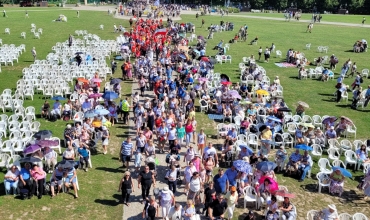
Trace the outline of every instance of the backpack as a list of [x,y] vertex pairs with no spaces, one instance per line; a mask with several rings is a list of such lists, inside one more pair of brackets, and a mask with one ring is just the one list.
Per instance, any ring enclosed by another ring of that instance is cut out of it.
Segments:
[[51,183],[49,182],[50,183],[46,183],[44,189],[43,195],[49,195],[51,191]]
[[233,152],[229,151],[226,153],[225,160],[227,161],[231,161],[232,159],[232,153]]
[[278,136],[275,136],[275,141],[278,142],[282,142],[283,140],[281,136],[280,135],[276,135]]
[[360,77],[360,83],[363,83],[364,82],[362,77]]
[[21,199],[23,200],[27,198],[29,193],[29,190],[27,189],[21,189],[20,191]]

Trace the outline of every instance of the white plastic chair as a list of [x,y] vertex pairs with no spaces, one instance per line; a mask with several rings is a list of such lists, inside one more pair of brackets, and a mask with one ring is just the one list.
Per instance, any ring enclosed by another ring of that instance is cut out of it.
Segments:
[[31,131],[36,133],[37,131],[38,133],[41,124],[39,123],[41,122],[35,121],[32,123],[31,130]]
[[[201,113],[203,111],[207,112],[208,110],[208,103],[204,100],[199,100],[200,107]],[[205,102],[205,105],[202,104],[202,101]]]
[[352,217],[353,220],[368,220],[368,218],[362,213],[355,213]]
[[11,158],[12,157],[8,154],[4,153],[0,153],[0,167],[5,167],[7,168],[10,162]]
[[314,217],[318,215],[320,211],[316,210],[310,210],[307,212],[306,219],[307,220],[314,220]]
[[362,71],[362,75],[361,73],[362,77],[367,78],[368,78],[369,70],[370,69],[363,69]]
[[351,150],[346,150],[344,156],[345,154],[345,161],[344,163],[346,168],[347,166],[347,164],[354,164],[354,165],[356,169],[357,163],[357,157],[355,152]]
[[332,162],[332,166],[335,167],[333,166],[345,168],[345,166],[344,162],[338,159],[333,161]]
[[278,50],[274,53],[276,53],[276,58],[280,57],[281,59],[282,55],[282,52],[279,50]]
[[290,145],[292,148],[294,144],[294,138],[290,135],[292,134],[286,133],[284,133],[282,134],[284,145]]
[[320,158],[318,162],[318,167],[319,165],[320,171],[321,173],[325,173],[329,174],[333,172],[332,168],[328,159],[326,158]]
[[59,142],[58,143],[58,145],[56,146],[50,146],[51,149],[58,149],[60,155],[61,153],[61,146],[60,139],[57,137],[53,137],[49,139],[51,140]]
[[248,137],[248,144],[250,147],[255,146],[255,149],[258,150],[258,136],[254,134],[249,134]]
[[7,34],[11,35],[10,34],[10,29],[9,28],[5,28],[5,29],[4,33]]
[[341,213],[339,216],[339,220],[352,220],[352,216],[350,214],[346,213]]
[[3,153],[9,153],[11,157],[13,155],[14,145],[14,143],[10,140],[6,140],[2,143],[0,152]]
[[354,136],[355,139],[356,137],[356,133],[357,129],[355,125],[351,126],[352,125],[347,125],[347,128],[345,132],[344,133],[346,138],[351,134],[355,135]]
[[344,152],[348,150],[352,150],[352,143],[348,140],[342,140],[340,143],[341,147],[340,148],[340,153]]
[[312,153],[311,151],[312,155],[316,156],[320,156],[321,158],[322,154],[322,150],[321,146],[317,144],[313,144],[311,147],[313,148]]
[[99,27],[100,30],[104,30],[104,25],[101,24]]
[[316,176],[318,181],[318,192],[321,193],[321,189],[324,187],[329,187],[330,185],[330,179],[328,175],[328,174],[322,172],[318,172]]
[[310,50],[311,44],[312,43],[308,43],[307,45],[306,43],[306,50]]
[[246,207],[247,202],[252,202],[256,203],[256,209],[257,207],[257,201],[256,196],[257,194],[254,188],[250,186],[248,186],[243,189],[244,195],[244,210]]
[[340,156],[340,154],[338,150],[334,148],[330,148],[327,150],[328,156],[328,158],[331,160],[338,160]]

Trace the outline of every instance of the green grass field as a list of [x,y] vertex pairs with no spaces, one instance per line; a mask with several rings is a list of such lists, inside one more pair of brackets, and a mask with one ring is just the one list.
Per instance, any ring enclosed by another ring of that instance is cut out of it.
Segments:
[[[241,25],[248,24],[249,36],[247,42],[240,42],[231,45],[228,52],[232,57],[232,64],[217,64],[214,71],[229,75],[234,83],[239,81],[239,72],[238,63],[242,61],[242,57],[248,57],[253,53],[256,57],[259,46],[264,48],[274,42],[277,50],[281,50],[284,56],[287,50],[291,48],[304,52],[309,60],[319,56],[335,54],[339,59],[336,75],[344,61],[349,58],[357,64],[359,70],[367,68],[368,54],[350,52],[354,41],[368,37],[368,28],[342,27],[316,24],[312,33],[305,33],[306,25],[298,22],[290,22],[243,18],[229,16],[222,19],[235,23],[235,31],[216,33],[213,40],[208,40],[207,47],[207,55],[213,55],[217,53],[211,49],[222,39],[228,42],[234,36]],[[119,196],[116,192],[122,170],[116,169],[121,165],[117,159],[120,144],[127,131],[127,127],[119,124],[111,129],[112,133],[108,155],[99,154],[92,157],[93,168],[87,173],[79,171],[78,175],[80,187],[79,200],[74,200],[72,195],[62,194],[51,201],[47,196],[40,200],[22,201],[15,199],[11,196],[4,196],[3,184],[0,187],[0,215],[7,219],[16,219],[24,217],[41,219],[77,217],[84,219],[120,219],[122,215],[122,206],[117,203]],[[39,59],[45,58],[55,43],[67,40],[69,34],[80,29],[96,34],[103,39],[115,39],[116,34],[112,32],[113,23],[122,24],[127,27],[128,21],[115,19],[109,16],[105,12],[87,11],[80,11],[80,19],[76,18],[75,11],[50,9],[39,11],[29,10],[30,19],[24,19],[24,12],[19,8],[7,8],[8,18],[0,17],[0,37],[4,44],[25,44],[27,52],[20,56],[19,63],[12,66],[3,67],[0,76],[0,91],[6,88],[15,88],[16,82],[22,75],[22,69],[32,64],[31,48],[36,47]],[[323,83],[316,80],[297,80],[298,70],[294,68],[278,68],[273,62],[281,62],[282,58],[275,58],[274,53],[269,63],[257,63],[266,69],[268,76],[272,79],[278,75],[284,88],[284,99],[290,107],[294,108],[297,101],[301,100],[306,102],[311,106],[305,114],[333,115],[337,116],[344,115],[352,119],[357,127],[357,139],[368,139],[367,124],[370,120],[368,110],[351,110],[348,103],[342,102],[338,104],[331,100],[335,89],[336,80]],[[279,183],[288,187],[290,191],[297,194],[297,198],[292,201],[298,208],[299,219],[303,219],[309,209],[320,209],[331,203],[335,203],[341,212],[347,212],[351,214],[361,212],[370,217],[369,204],[361,199],[359,192],[354,189],[358,181],[347,180],[345,186],[348,198],[341,198],[329,196],[325,190],[323,194],[318,194],[315,188],[316,181],[314,177],[318,170],[316,165],[312,172],[313,179],[308,179],[300,184],[295,180],[278,175]],[[209,136],[215,134],[216,123],[210,120],[203,114],[197,112],[198,128],[204,128]],[[41,129],[51,129],[56,137],[61,137],[66,123],[61,121],[53,123],[41,120]],[[196,34],[206,36],[206,30],[200,28],[200,20],[196,21],[194,16],[183,16],[183,21],[196,23]],[[43,28],[44,32],[40,39],[33,39],[30,31],[31,23],[36,24],[37,28]],[[35,106],[38,110],[44,101],[41,97],[36,95],[33,101],[26,100],[24,106]],[[206,24],[219,23],[222,18],[215,16],[205,16]],[[68,17],[68,23],[50,22],[62,14]],[[320,45],[329,47],[328,54],[317,53],[315,48]],[[122,85],[124,93],[128,95],[131,91],[131,85],[128,81]],[[259,37],[258,45],[247,45],[255,35]],[[21,39],[19,34],[24,31],[28,34],[26,39]],[[356,180],[362,175],[362,171],[358,171],[353,175]],[[3,32],[6,27],[10,28],[11,34],[6,36]],[[357,16],[346,16],[356,24]],[[306,43],[312,43],[311,50],[305,50]],[[345,79],[345,84],[351,84],[354,79]],[[329,21],[329,15],[323,15],[323,21]],[[105,31],[99,30],[99,24],[105,25]],[[364,89],[369,84],[369,80],[365,78]],[[344,23],[340,17],[332,18]],[[238,209],[238,213],[242,214],[244,210]]]

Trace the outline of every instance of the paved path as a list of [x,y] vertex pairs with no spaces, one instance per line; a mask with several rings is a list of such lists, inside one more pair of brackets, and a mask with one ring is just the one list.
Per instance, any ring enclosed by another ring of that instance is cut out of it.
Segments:
[[[230,14],[227,16],[223,16],[226,17],[235,17],[248,18],[257,19],[272,20],[285,21],[285,18],[284,18],[282,13],[279,13],[283,16],[281,18],[275,17],[256,16],[251,13],[251,15],[241,14],[236,14]],[[102,11],[108,11],[108,9],[114,10],[117,8],[114,6],[100,6],[96,7],[92,6],[82,6],[78,7],[71,7],[71,9],[76,10],[81,10]],[[370,24],[364,24],[366,25],[351,23],[337,22],[333,22],[321,21],[319,24],[331,25],[344,26],[359,27],[370,28]],[[189,15],[195,15],[195,14],[200,11],[191,10],[193,11],[186,11],[182,10],[180,14]],[[125,16],[117,15],[116,18],[129,20],[132,16]],[[312,21],[310,20],[303,20],[301,19],[300,21],[292,20],[289,22],[293,22],[308,23]],[[211,16],[217,16],[221,17],[221,14],[211,13]],[[178,20],[182,19],[178,17],[173,20]]]
[[[134,163],[130,162],[131,173],[133,174],[132,177],[134,177],[134,182],[135,192],[131,194],[131,203],[129,207],[123,204],[123,215],[122,220],[142,220],[142,212],[144,205],[140,204],[141,196],[141,189],[137,189],[137,175],[133,173],[133,164]],[[165,161],[166,154],[159,154],[157,150],[156,155],[159,162],[160,163],[156,166],[157,174],[156,188],[163,189],[167,184],[164,179],[164,177],[167,171],[167,165]],[[176,202],[180,202],[184,206],[186,201],[186,197],[184,193],[183,194],[184,189],[184,185],[177,186],[177,191],[175,195],[176,199]],[[133,120],[130,120],[129,125],[129,133],[134,141],[135,135],[136,137],[136,132]],[[155,94],[151,91],[145,91],[145,96],[140,98],[142,103],[146,97],[153,98]],[[136,92],[141,93],[137,83],[132,83],[132,95]],[[153,186],[150,191],[150,195],[153,195]],[[183,167],[186,164],[181,161],[180,165]],[[161,210],[159,210],[159,216],[161,216]],[[167,144],[165,149],[169,149]],[[157,144],[156,140],[155,142],[156,146]],[[183,156],[182,152],[181,156]],[[158,219],[162,219],[161,217]],[[182,149],[183,152],[185,151]],[[141,164],[144,165],[144,163]]]

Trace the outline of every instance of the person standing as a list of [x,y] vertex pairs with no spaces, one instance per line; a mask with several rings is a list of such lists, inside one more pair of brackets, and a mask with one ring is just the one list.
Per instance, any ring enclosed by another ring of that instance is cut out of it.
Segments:
[[73,42],[73,38],[71,34],[69,34],[68,43],[69,47],[71,47]]
[[258,54],[259,56],[258,61],[260,61],[262,53],[262,48],[261,46],[258,50]]
[[129,202],[130,194],[134,192],[134,187],[132,179],[129,171],[127,171],[124,173],[124,177],[121,180],[119,186],[118,192],[122,192],[122,199],[124,204],[128,206],[130,206]]
[[126,99],[122,101],[122,105],[123,119],[123,123],[126,125],[128,123],[129,119],[129,111],[131,107],[129,103],[129,99],[127,97]]
[[33,61],[37,60],[36,59],[37,53],[35,49],[35,47],[33,47],[31,51],[31,53],[33,57]]
[[230,220],[233,218],[233,214],[238,201],[238,193],[236,191],[236,187],[231,185],[230,190],[225,196],[225,198],[227,202],[227,207],[226,211],[227,219]]
[[29,15],[27,9],[25,12],[25,18],[29,18]]
[[137,180],[138,182],[138,189],[140,189],[141,187],[142,193],[142,199],[144,199],[140,202],[142,203],[146,200],[149,195],[149,192],[152,184],[155,188],[156,183],[154,174],[149,170],[149,166],[145,166],[144,170],[140,172]]
[[218,171],[218,174],[215,175],[213,179],[214,184],[216,192],[217,193],[226,193],[226,192],[228,188],[229,182],[228,183],[228,178],[224,173],[224,171],[221,167]]
[[362,20],[362,24],[363,26],[366,20],[366,18],[364,16]]
[[173,165],[172,165],[170,170],[168,170],[165,176],[165,180],[166,178],[168,182],[168,186],[169,188],[173,193],[174,194],[176,193],[177,179],[178,169]]
[[133,144],[131,142],[131,137],[127,137],[127,140],[122,142],[120,153],[121,154],[120,157],[123,164],[126,168],[127,170],[129,167],[129,161],[130,161],[133,154]]
[[156,217],[158,217],[158,205],[154,196],[151,196],[146,202],[144,207],[142,215],[143,219],[150,220],[155,220]]
[[201,28],[204,26],[205,22],[204,18],[203,20],[202,18],[202,23]]
[[365,95],[365,100],[364,107],[368,107],[367,106],[370,100],[370,85],[369,85]]
[[79,18],[80,14],[79,10],[78,12],[77,10],[77,18]]
[[8,17],[5,10],[3,10],[3,17]]
[[109,143],[109,139],[110,135],[109,136],[109,131],[106,126],[102,126],[102,131],[103,129],[102,136],[102,141],[103,153],[104,155],[107,154],[107,147]]

